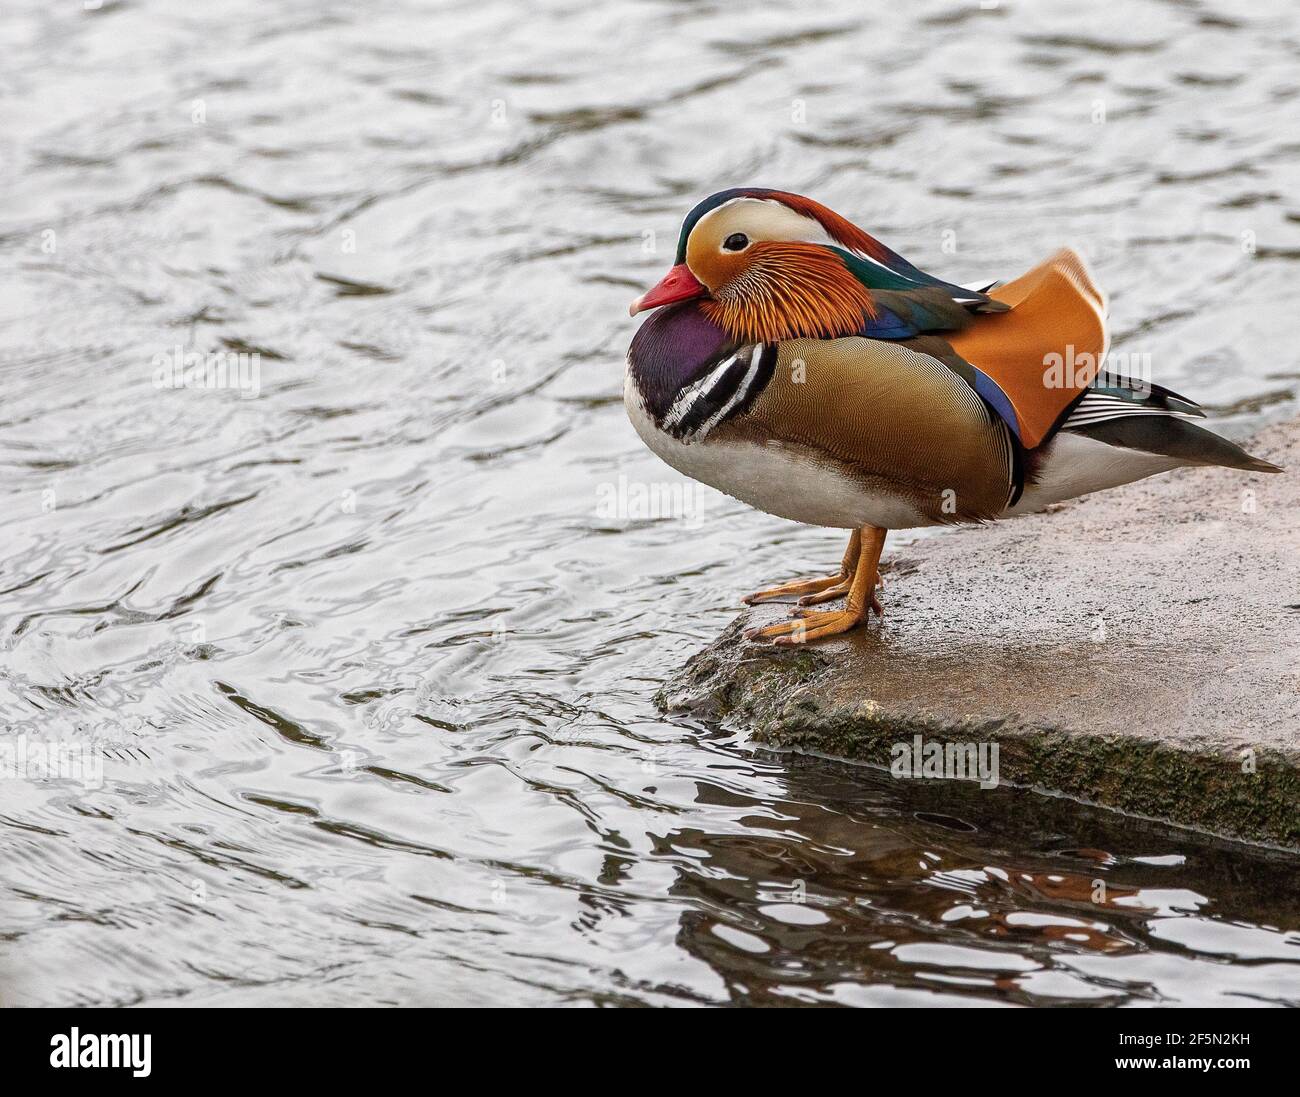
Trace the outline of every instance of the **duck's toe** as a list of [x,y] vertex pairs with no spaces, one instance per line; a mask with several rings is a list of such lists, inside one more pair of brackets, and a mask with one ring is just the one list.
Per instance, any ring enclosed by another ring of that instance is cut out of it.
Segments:
[[768,640],[778,646],[797,646],[819,639],[844,633],[865,622],[868,615],[848,609],[817,612],[801,611],[799,615],[762,628],[754,629],[746,633],[747,639]]
[[[786,597],[803,596],[814,596],[829,589],[843,586],[847,592],[847,579],[841,574],[808,580],[788,582],[747,595],[741,600],[749,606]],[[816,598],[820,601],[839,596],[832,593],[825,598]],[[809,604],[806,598],[800,604]]]

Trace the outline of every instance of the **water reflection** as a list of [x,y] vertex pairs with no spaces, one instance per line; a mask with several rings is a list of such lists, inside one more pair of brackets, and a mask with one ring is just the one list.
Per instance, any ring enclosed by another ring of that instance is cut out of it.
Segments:
[[[1128,971],[1126,959],[1163,951],[1174,941],[1194,953],[1293,963],[1300,958],[1300,917],[1286,867],[1235,850],[1200,848],[1190,859],[1183,853],[1118,854],[1102,848],[1054,848],[1066,833],[1106,841],[1112,850],[1160,850],[1177,842],[1084,809],[1005,789],[990,795],[949,789],[900,792],[883,774],[830,763],[797,762],[785,774],[783,794],[771,808],[756,808],[744,832],[708,833],[692,827],[671,832],[656,848],[681,866],[673,892],[687,902],[677,942],[717,970],[733,1003],[946,1001],[968,995],[1014,1003],[1158,1002],[1166,997],[1160,986],[1098,977],[1103,968],[1077,959],[1103,956]],[[1256,995],[1284,1005],[1300,1002],[1294,971],[1280,964],[1266,973],[1275,996]],[[1269,926],[1233,924],[1272,891],[1280,922]],[[972,814],[962,817],[915,808],[917,801],[957,802]],[[1216,883],[1216,901],[1180,885],[1190,879]],[[700,785],[700,803],[731,803],[718,789]],[[1237,992],[1206,989],[1206,1002]],[[1017,817],[1010,836],[1004,830],[1007,815]],[[1196,917],[1212,905],[1213,917]]]

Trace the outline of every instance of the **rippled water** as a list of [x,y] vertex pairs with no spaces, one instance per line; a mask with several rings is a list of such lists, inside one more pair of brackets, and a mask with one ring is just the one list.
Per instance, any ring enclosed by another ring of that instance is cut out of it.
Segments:
[[[838,559],[840,535],[796,527],[706,493],[679,519],[625,518],[597,507],[612,485],[676,482],[635,439],[620,404],[627,301],[668,267],[681,214],[719,187],[757,182],[817,195],[920,262],[961,280],[1016,273],[1066,239],[1085,248],[1111,292],[1119,348],[1150,355],[1156,378],[1235,415],[1289,401],[1295,389],[1294,282],[1300,250],[1300,22],[1292,5],[1128,4],[930,2],[873,9],[845,0],[794,19],[784,6],[673,2],[551,3],[526,18],[510,3],[106,2],[100,7],[15,0],[0,27],[0,265],[0,450],[4,462],[3,617],[5,742],[87,747],[104,781],[2,781],[0,1000],[22,1003],[1300,1002],[1300,923],[1294,867],[1014,794],[905,789],[870,771],[755,752],[732,731],[662,720],[650,701],[657,684],[732,617],[740,593]],[[176,349],[260,355],[242,391],[157,387]]]

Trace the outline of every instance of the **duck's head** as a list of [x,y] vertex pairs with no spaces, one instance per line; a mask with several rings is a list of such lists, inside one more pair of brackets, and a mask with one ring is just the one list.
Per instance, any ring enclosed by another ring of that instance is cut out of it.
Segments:
[[874,266],[900,258],[834,211],[810,199],[786,192],[754,188],[737,188],[716,193],[696,206],[683,222],[674,268],[655,286],[632,303],[629,314],[697,298],[703,312],[733,338],[743,342],[771,342],[800,337],[833,337],[858,332],[877,312],[872,296],[860,273],[864,261]]

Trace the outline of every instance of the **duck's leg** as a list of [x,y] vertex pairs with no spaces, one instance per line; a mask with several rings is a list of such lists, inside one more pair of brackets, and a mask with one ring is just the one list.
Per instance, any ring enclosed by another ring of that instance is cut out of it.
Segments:
[[[852,576],[830,587],[819,592],[804,596],[798,599],[798,603],[801,607],[822,603],[846,596],[850,591],[852,583]],[[883,609],[873,590],[871,597],[871,608],[879,615],[883,616]],[[878,574],[875,583],[876,589],[883,588],[884,584],[883,578]]]
[[748,639],[771,639],[778,646],[793,646],[846,632],[867,620],[872,609],[883,613],[875,593],[879,560],[887,534],[886,530],[868,526],[861,530],[858,558],[853,573],[845,609],[837,611],[797,610],[794,618],[745,633]]
[[748,595],[743,600],[744,604],[752,605],[784,597],[800,595],[811,595],[844,585],[847,591],[847,585],[851,580],[860,555],[861,530],[854,530],[843,558],[840,571],[837,575],[805,581],[795,581],[783,584]]

